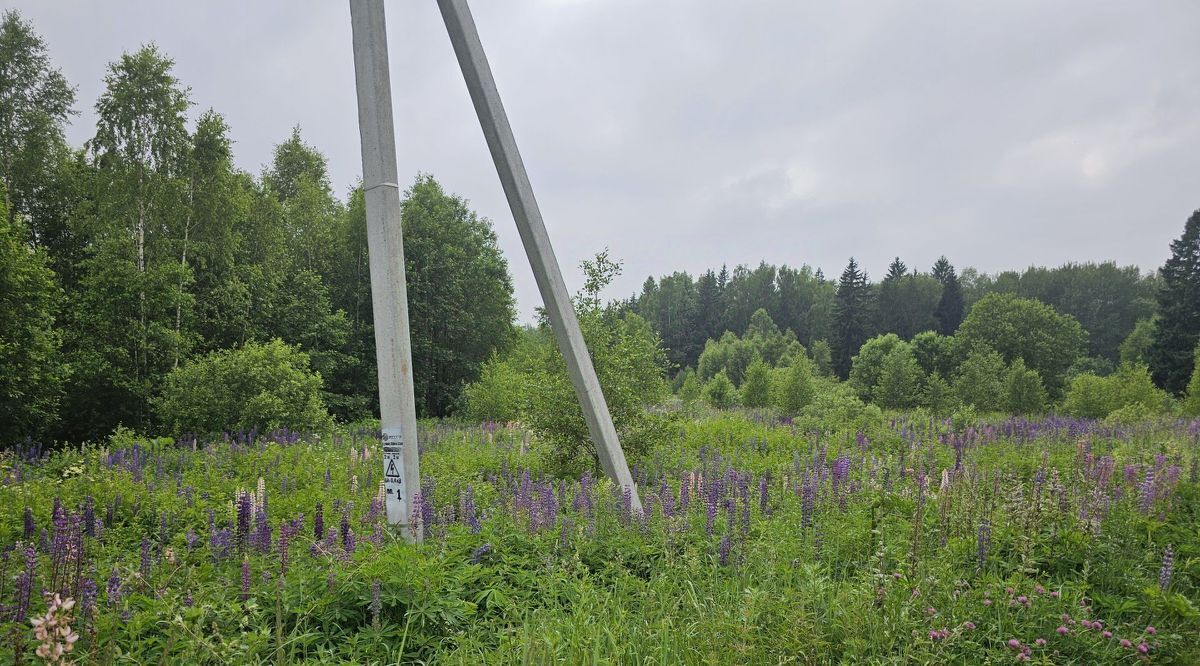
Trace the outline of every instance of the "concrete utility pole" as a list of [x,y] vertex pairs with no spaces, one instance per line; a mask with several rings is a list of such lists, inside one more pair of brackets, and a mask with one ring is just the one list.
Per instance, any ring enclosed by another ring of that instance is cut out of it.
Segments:
[[363,176],[380,400],[387,521],[399,526],[403,537],[410,542],[422,541],[422,526],[409,517],[416,515],[415,496],[420,487],[419,461],[405,269],[387,43],[383,0],[350,0],[360,133],[363,162]]
[[546,307],[559,348],[563,355],[603,469],[619,486],[630,489],[634,510],[641,510],[637,488],[633,481],[564,281],[476,28],[466,0],[437,0],[495,165]]

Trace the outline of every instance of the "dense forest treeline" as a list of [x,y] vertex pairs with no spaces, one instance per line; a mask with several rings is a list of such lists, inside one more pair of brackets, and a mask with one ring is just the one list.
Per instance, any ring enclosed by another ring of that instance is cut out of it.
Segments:
[[[124,426],[140,430],[233,427],[255,417],[253,410],[218,427],[220,415],[254,400],[279,401],[264,385],[286,386],[312,417],[327,413],[344,422],[372,415],[378,410],[365,215],[360,187],[339,198],[330,185],[325,157],[294,128],[279,144],[259,175],[235,168],[229,126],[215,109],[195,114],[188,87],[173,76],[173,61],[150,44],[108,65],[93,137],[80,147],[68,146],[63,130],[78,108],[74,89],[53,66],[44,42],[16,12],[6,12],[0,25],[0,441],[93,439]],[[613,403],[632,415],[653,391],[653,373],[691,370],[707,382],[718,376],[743,390],[744,372],[760,382],[764,363],[783,374],[799,348],[818,373],[849,379],[865,398],[877,390],[870,359],[926,395],[973,374],[1010,374],[1019,383],[1035,372],[1039,386],[1058,399],[1069,377],[1090,371],[1103,377],[1123,363],[1148,365],[1158,386],[1181,395],[1190,379],[1200,324],[1200,214],[1191,217],[1158,276],[1108,262],[984,274],[970,268],[959,271],[944,256],[925,272],[896,259],[877,283],[852,259],[837,281],[808,265],[721,268],[693,276],[681,271],[646,281],[641,293],[602,308],[598,291],[620,268],[604,255],[584,264],[589,277],[579,303],[590,340],[609,347],[592,351]],[[417,402],[421,415],[446,417],[462,407],[464,388],[484,376],[503,398],[517,391],[569,409],[571,398],[546,332],[516,328],[512,281],[490,224],[427,175],[419,175],[406,193],[402,209]],[[506,406],[516,416],[555,420],[555,413]],[[287,414],[276,404],[260,404],[261,413]],[[798,369],[780,381],[804,383]],[[879,394],[904,390],[902,381]]]
[[825,278],[821,269],[803,265],[799,268],[761,263],[754,268],[743,265],[706,271],[695,278],[685,271],[646,280],[641,292],[620,302],[620,308],[641,314],[660,334],[676,367],[695,366],[707,340],[720,338],[725,331],[745,332],[755,311],[763,308],[781,329],[791,330],[805,347],[818,340],[843,344],[845,360],[854,355],[864,339],[891,332],[906,340],[926,330],[952,336],[968,309],[989,293],[1006,293],[1036,299],[1078,320],[1088,334],[1088,352],[1100,367],[1110,367],[1120,362],[1120,345],[1141,321],[1149,321],[1156,312],[1155,294],[1159,284],[1154,274],[1144,274],[1135,266],[1119,267],[1114,262],[1069,264],[1056,268],[1033,267],[991,275],[967,267],[960,276],[944,256],[927,273],[910,268],[898,258],[888,266],[885,278],[873,284],[855,261],[848,270],[854,272],[852,288],[861,290],[861,301],[850,303],[861,326],[857,336],[839,339],[835,334],[838,282]]
[[[151,44],[109,63],[103,92],[95,103],[95,136],[78,149],[65,143],[63,128],[75,112],[75,90],[51,64],[44,42],[16,12],[6,12],[0,25],[0,271],[2,310],[0,329],[0,439],[11,442],[25,437],[80,440],[102,436],[120,425],[146,431],[172,420],[154,409],[170,375],[212,352],[277,339],[304,353],[304,363],[320,374],[321,400],[334,416],[348,421],[376,411],[376,380],[365,217],[361,189],[355,188],[342,201],[332,191],[323,154],[305,143],[297,127],[278,146],[260,175],[235,169],[228,123],[213,109],[193,115],[189,89],[173,75],[173,61]],[[489,223],[474,214],[463,199],[446,194],[432,177],[421,175],[404,196],[403,211],[416,387],[422,414],[445,415],[452,409],[462,385],[476,376],[479,364],[511,337],[514,314],[511,279]]]

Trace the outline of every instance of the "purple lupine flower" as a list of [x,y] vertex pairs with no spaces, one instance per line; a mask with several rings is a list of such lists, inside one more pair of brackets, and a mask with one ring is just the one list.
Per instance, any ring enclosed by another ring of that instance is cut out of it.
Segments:
[[189,527],[185,535],[185,542],[189,551],[194,550],[199,540],[199,538],[193,528]]
[[249,558],[244,558],[241,567],[241,589],[240,598],[243,602],[249,599],[252,579]]
[[465,491],[463,502],[463,519],[472,534],[478,534],[482,528],[476,510],[473,486],[469,485]]
[[249,545],[251,534],[251,500],[249,494],[245,493],[238,493],[236,501],[236,535],[238,548],[243,549]]
[[492,547],[489,543],[484,543],[473,551],[469,559],[472,564],[479,564],[485,556],[491,553]]
[[314,535],[315,539],[320,540],[325,537],[324,530],[323,504],[321,502],[317,502],[315,507],[314,526]]
[[990,547],[991,529],[990,522],[986,517],[980,523],[977,534],[977,569],[982,570],[985,566],[987,557]]
[[115,606],[119,604],[123,596],[123,586],[117,569],[115,566],[111,571],[106,586],[106,596],[109,606]]
[[140,572],[143,581],[148,583],[150,578],[152,561],[151,558],[151,544],[148,538],[143,537],[141,544],[141,549]]
[[272,541],[272,529],[267,519],[266,511],[259,511],[257,517],[256,532],[254,543],[261,552],[265,553],[270,552]]
[[291,527],[285,523],[280,526],[278,541],[278,550],[280,565],[280,573],[281,577],[286,575],[288,571],[289,559],[289,549],[291,533]]
[[22,552],[26,568],[18,575],[16,584],[17,604],[13,618],[14,622],[23,624],[27,617],[35,586],[37,562],[37,551],[31,547],[27,546],[22,549],[22,545],[19,541],[16,548]]
[[1168,544],[1165,549],[1162,558],[1159,579],[1160,588],[1164,593],[1168,590],[1173,575],[1174,557],[1172,546]]
[[36,533],[36,525],[31,507],[26,506],[24,512],[24,525],[23,538],[27,540],[32,538]]
[[371,601],[369,607],[372,617],[372,623],[377,629],[380,622],[380,615],[382,607],[381,598],[381,585],[378,580],[374,580],[371,585]]
[[842,455],[835,460],[832,473],[832,481],[835,489],[839,488],[848,478],[851,459],[846,455]]
[[732,544],[729,533],[727,531],[722,538],[719,547],[719,562],[721,566],[727,566],[729,563],[729,558]]
[[209,544],[215,558],[219,560],[223,559],[229,556],[233,548],[233,536],[229,527],[210,532]]
[[1147,469],[1142,483],[1139,487],[1139,500],[1142,513],[1149,513],[1152,507],[1156,497],[1155,476],[1153,469]]
[[631,524],[632,516],[632,490],[628,485],[622,488],[621,501],[621,520],[623,525],[627,527]]
[[344,550],[350,550],[347,544],[348,544],[351,538],[351,531],[349,515],[349,510],[347,507],[342,513],[339,525],[339,534]]
[[816,502],[817,488],[818,481],[815,476],[806,471],[803,478],[801,488],[802,495],[801,508],[801,524],[803,528],[808,528],[812,526]]
[[86,497],[83,508],[82,517],[83,528],[86,535],[93,538],[96,536],[95,527],[95,520],[94,501],[91,495]]
[[92,576],[82,577],[80,584],[79,618],[85,623],[88,622],[96,603],[96,599],[98,590],[96,581]]

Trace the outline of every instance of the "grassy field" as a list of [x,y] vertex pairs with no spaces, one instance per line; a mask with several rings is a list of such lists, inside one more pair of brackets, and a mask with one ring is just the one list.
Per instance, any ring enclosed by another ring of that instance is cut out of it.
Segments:
[[[1200,663],[1200,421],[1151,422],[1118,428],[1077,420],[985,420],[963,426],[900,413],[860,429],[800,425],[738,412],[678,418],[678,432],[634,463],[644,511],[638,514],[606,479],[553,479],[540,444],[516,428],[428,424],[423,430],[422,546],[398,543],[384,526],[378,495],[381,467],[375,433],[359,428],[316,435],[245,433],[212,441],[146,441],[121,432],[105,445],[43,454],[36,449],[2,454],[0,493],[0,663],[33,663],[70,643],[66,658],[83,663],[605,663],[638,664],[709,663]],[[46,619],[53,592],[63,601]],[[30,620],[48,619],[39,635]]]

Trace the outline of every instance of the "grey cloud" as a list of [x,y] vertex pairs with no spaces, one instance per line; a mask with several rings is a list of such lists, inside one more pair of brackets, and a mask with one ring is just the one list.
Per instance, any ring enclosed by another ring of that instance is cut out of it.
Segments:
[[[836,276],[852,253],[877,277],[894,254],[922,268],[944,253],[957,264],[988,271],[1073,260],[1110,259],[1154,269],[1189,213],[1200,205],[1200,115],[1200,42],[1194,38],[1200,7],[1196,2],[904,2],[516,0],[474,3],[475,16],[568,281],[578,285],[577,262],[606,245],[627,267],[612,296],[636,291],[647,275],[760,260],[813,264]],[[80,89],[80,107],[89,110],[100,90],[104,63],[152,39],[174,58],[199,107],[213,107],[228,116],[241,166],[256,173],[293,124],[326,153],[339,191],[351,187],[360,169],[346,2],[165,3],[61,1],[16,2],[49,41],[56,62]],[[513,269],[524,318],[540,302],[434,2],[390,2],[388,12],[401,173],[431,172],[493,221]],[[89,138],[92,117],[85,112],[71,132],[76,144]]]

